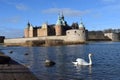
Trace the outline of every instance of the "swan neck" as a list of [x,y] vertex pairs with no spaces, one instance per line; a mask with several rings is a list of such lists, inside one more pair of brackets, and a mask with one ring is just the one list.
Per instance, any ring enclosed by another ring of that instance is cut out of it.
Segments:
[[92,65],[92,60],[90,54],[89,57],[89,65]]

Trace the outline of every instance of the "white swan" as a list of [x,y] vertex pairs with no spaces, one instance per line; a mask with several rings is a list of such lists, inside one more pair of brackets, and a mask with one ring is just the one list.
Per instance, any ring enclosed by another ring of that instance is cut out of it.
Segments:
[[78,58],[77,57],[76,62],[71,62],[75,65],[92,65],[92,59],[91,58],[92,54],[88,54],[89,62],[89,63],[84,60],[85,59]]

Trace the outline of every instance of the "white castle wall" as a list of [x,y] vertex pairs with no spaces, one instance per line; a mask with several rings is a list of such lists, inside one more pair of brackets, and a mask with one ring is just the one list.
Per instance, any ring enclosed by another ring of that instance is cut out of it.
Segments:
[[66,32],[66,36],[48,36],[40,37],[26,38],[19,38],[9,39],[5,39],[4,42],[5,44],[9,44],[10,42],[10,44],[14,43],[12,44],[17,43],[25,43],[27,41],[40,40],[62,40],[66,42],[85,42],[86,40],[85,31],[84,30],[76,29],[71,29],[73,30],[69,30]]
[[39,37],[27,38],[19,38],[9,39],[5,39],[4,42],[5,44],[10,43],[26,43],[24,42],[29,41],[32,40],[30,41],[35,40],[45,40],[49,39],[53,40],[51,39],[56,40],[54,39],[61,40],[65,40],[66,38],[66,36],[48,36],[46,37]]
[[36,37],[34,38],[18,38],[10,39],[6,39],[5,38],[4,43],[24,43],[29,40],[38,40],[38,38]]
[[86,40],[85,31],[83,30],[77,29],[73,29],[71,30],[67,30],[66,34],[67,34],[66,38],[67,36],[66,41],[79,42],[85,42]]

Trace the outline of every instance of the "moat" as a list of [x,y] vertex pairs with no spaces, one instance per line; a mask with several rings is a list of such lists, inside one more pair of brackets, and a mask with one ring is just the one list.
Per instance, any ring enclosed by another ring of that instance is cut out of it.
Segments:
[[[3,47],[1,46],[2,51],[7,55],[8,55],[18,62],[26,66],[41,80],[107,80],[119,80],[120,78],[120,73],[119,75],[120,69],[119,70],[120,62],[119,64],[120,58],[120,42],[92,42],[87,44],[71,45],[58,46],[44,47]],[[72,64],[72,61],[75,61],[77,57],[84,58],[87,62],[88,60],[88,53],[92,53],[93,54],[92,58],[93,64],[91,67],[87,66],[77,67]],[[55,61],[56,63],[54,66],[50,67],[45,67],[44,62],[47,58],[48,59]],[[9,53],[9,51],[13,51],[13,54]],[[29,55],[24,55],[27,53]]]

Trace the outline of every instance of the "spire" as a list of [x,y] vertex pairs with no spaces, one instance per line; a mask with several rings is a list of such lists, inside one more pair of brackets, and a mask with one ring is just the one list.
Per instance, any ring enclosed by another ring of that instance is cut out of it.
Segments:
[[58,19],[56,23],[56,25],[62,25],[60,14],[59,12],[58,17]]
[[61,17],[64,21],[64,16],[62,11],[62,13]]
[[30,27],[30,23],[29,20],[27,26]]
[[65,25],[63,26],[67,25],[67,23],[64,19],[64,17],[63,12],[62,12],[61,16],[59,12],[57,23],[56,21],[56,25]]
[[84,25],[82,21],[82,17],[81,20],[81,21],[79,25],[79,29],[85,29]]
[[81,19],[81,24],[83,24],[82,19],[81,17],[80,21]]

